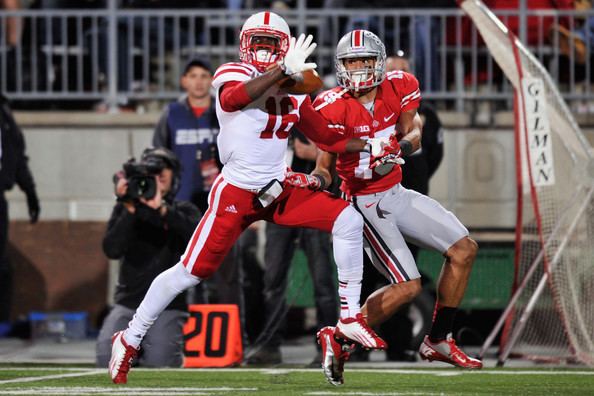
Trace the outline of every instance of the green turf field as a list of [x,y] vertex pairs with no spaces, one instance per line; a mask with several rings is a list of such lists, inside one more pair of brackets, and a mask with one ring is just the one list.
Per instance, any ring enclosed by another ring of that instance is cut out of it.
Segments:
[[594,395],[594,370],[582,369],[569,370],[489,369],[478,372],[461,371],[453,368],[435,369],[383,369],[365,370],[347,369],[344,386],[335,387],[326,383],[320,370],[308,369],[251,369],[161,370],[135,369],[130,375],[128,385],[112,385],[105,370],[78,368],[54,368],[34,367],[30,368],[0,367],[0,395],[228,395],[454,395]]

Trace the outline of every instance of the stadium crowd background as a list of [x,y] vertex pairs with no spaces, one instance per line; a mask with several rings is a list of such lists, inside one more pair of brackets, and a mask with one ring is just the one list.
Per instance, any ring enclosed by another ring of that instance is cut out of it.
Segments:
[[[208,60],[214,67],[237,56],[237,34],[242,21],[255,9],[270,8],[286,17],[295,33],[306,31],[313,34],[320,45],[314,57],[328,87],[333,86],[333,47],[343,33],[356,27],[372,29],[385,41],[389,54],[401,49],[410,56],[412,72],[420,79],[423,97],[436,106],[444,127],[444,161],[431,181],[431,194],[469,226],[482,248],[464,307],[468,316],[462,315],[457,327],[469,329],[469,342],[479,342],[510,293],[513,247],[510,235],[515,219],[512,92],[473,27],[451,1],[414,2],[410,1],[241,1],[187,0],[165,1],[4,1],[0,19],[0,91],[11,100],[18,124],[22,127],[42,209],[39,224],[29,225],[26,197],[16,191],[7,192],[11,220],[8,253],[13,266],[13,294],[9,322],[13,324],[12,335],[24,335],[19,326],[31,311],[84,311],[90,314],[90,328],[96,330],[101,313],[110,301],[118,263],[107,261],[100,244],[113,203],[112,174],[131,156],[138,156],[151,142],[152,133],[164,104],[180,95],[179,78],[187,61],[197,57]],[[522,39],[548,68],[590,139],[594,141],[591,49],[594,36],[594,14],[589,1],[527,1],[523,10],[519,1],[486,1]],[[305,272],[302,255],[297,254],[288,292],[296,308],[289,314],[302,332],[312,329],[312,296],[298,290]],[[439,258],[420,252],[428,274],[440,265]],[[257,259],[261,270],[265,264],[261,253],[264,240],[261,229]],[[495,275],[499,285],[488,290],[481,286]],[[478,325],[477,317],[489,318]]]

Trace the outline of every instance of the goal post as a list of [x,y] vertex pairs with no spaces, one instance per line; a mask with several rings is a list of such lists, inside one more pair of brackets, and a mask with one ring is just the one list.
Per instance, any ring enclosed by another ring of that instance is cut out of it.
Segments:
[[466,0],[458,3],[471,19],[488,47],[489,52],[514,87],[514,107],[517,201],[514,291],[509,303],[481,350],[481,357],[492,344],[497,334],[501,331],[499,363],[503,364],[510,356],[559,361],[577,361],[594,366],[594,162],[592,149],[575,120],[546,69],[520,41],[480,0]]

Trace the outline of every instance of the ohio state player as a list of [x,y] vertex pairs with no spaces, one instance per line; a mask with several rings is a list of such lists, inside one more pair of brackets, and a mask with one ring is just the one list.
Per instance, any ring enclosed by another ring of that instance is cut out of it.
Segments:
[[[335,62],[339,87],[321,94],[313,104],[343,138],[390,138],[397,153],[376,160],[367,153],[321,153],[312,175],[329,183],[333,164],[343,182],[341,188],[355,209],[364,216],[364,233],[367,253],[378,270],[388,278],[391,284],[378,290],[369,297],[361,310],[371,326],[376,325],[386,320],[402,305],[412,300],[421,290],[420,276],[412,255],[406,245],[404,238],[438,250],[445,256],[445,262],[438,284],[438,296],[431,333],[425,338],[419,352],[423,359],[444,361],[465,368],[482,368],[481,362],[468,356],[458,348],[451,336],[452,324],[457,308],[463,297],[478,245],[468,237],[468,231],[453,214],[429,197],[400,186],[402,158],[420,148],[422,123],[416,111],[420,100],[419,86],[414,76],[403,71],[385,72],[385,48],[380,39],[370,31],[356,30],[345,35],[338,43]],[[341,338],[340,329],[326,327],[317,334],[324,354],[323,365],[325,374],[331,383],[338,385],[343,382],[343,364],[349,353],[335,338]],[[396,142],[396,133],[401,139]]]
[[[287,226],[318,228],[333,233],[334,256],[338,268],[339,290],[342,306],[338,327],[343,336],[367,348],[386,348],[385,343],[367,325],[360,312],[359,303],[362,273],[363,218],[347,203],[326,193],[295,187],[297,177],[291,173],[285,181],[285,155],[289,131],[295,123],[311,139],[327,150],[339,152],[361,150],[367,145],[365,141],[354,139],[348,141],[335,135],[323,118],[315,112],[307,95],[289,95],[279,90],[276,83],[284,78],[315,67],[315,63],[304,63],[316,46],[311,37],[290,38],[289,26],[281,17],[270,12],[260,12],[247,19],[240,33],[240,62],[223,64],[215,73],[213,83],[216,93],[216,108],[220,126],[218,145],[221,160],[224,166],[209,195],[209,208],[200,222],[178,264],[160,275],[154,280],[127,329],[116,333],[113,338],[112,356],[109,368],[113,383],[126,383],[130,365],[146,332],[158,316],[177,294],[212,275],[242,231],[252,222],[263,219]],[[369,145],[378,156],[393,149],[383,141],[375,140]],[[320,188],[326,181],[322,178],[314,178]]]

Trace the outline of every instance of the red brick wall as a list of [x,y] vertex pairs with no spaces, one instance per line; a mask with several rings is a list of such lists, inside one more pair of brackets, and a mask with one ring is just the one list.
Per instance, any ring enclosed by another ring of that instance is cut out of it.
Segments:
[[23,221],[14,221],[10,223],[8,252],[13,270],[12,318],[27,314],[31,311],[87,311],[90,316],[90,323],[94,328],[97,317],[104,308],[106,300],[108,261],[102,252],[101,243],[106,225],[102,222],[84,222],[46,221],[33,225]]

